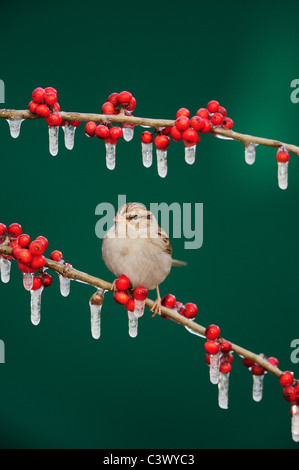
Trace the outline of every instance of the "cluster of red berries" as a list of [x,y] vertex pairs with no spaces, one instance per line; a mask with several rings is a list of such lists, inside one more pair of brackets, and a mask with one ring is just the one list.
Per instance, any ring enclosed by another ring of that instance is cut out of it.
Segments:
[[[198,311],[196,304],[190,302],[185,304],[176,300],[176,297],[172,294],[167,294],[162,300],[161,304],[167,308],[172,309],[173,309],[178,313],[186,318],[194,320],[197,315]],[[167,315],[161,314],[162,319],[163,318],[169,318]]]
[[[46,260],[44,253],[48,246],[48,240],[43,236],[39,236],[31,241],[31,238],[28,234],[24,234],[21,224],[13,223],[7,228],[5,224],[0,223],[0,244],[6,241],[6,245],[12,248],[12,252],[11,255],[0,255],[10,260],[14,258],[17,262],[19,268],[23,274],[36,274],[33,278],[33,284],[31,290],[38,290],[41,286],[48,287],[52,284],[52,277],[41,269],[45,266]],[[61,261],[63,258],[62,252],[56,250],[51,253],[50,258],[55,261]]]
[[219,372],[226,374],[231,371],[231,365],[233,361],[233,356],[230,351],[232,350],[232,345],[230,341],[224,340],[219,341],[220,337],[220,327],[214,324],[211,324],[206,328],[205,333],[207,340],[204,345],[206,353],[206,362],[210,365],[210,356],[217,355],[215,354],[221,353],[220,358]]
[[[227,116],[227,112],[225,108],[219,104],[217,100],[213,100],[208,103],[206,108],[201,108],[197,111],[196,115],[190,118],[190,111],[186,108],[180,108],[177,112],[174,126],[165,128],[158,133],[154,140],[156,147],[161,150],[166,150],[170,143],[170,136],[175,142],[182,141],[186,147],[195,146],[200,140],[199,132],[203,134],[210,132],[214,127],[222,127],[225,129],[232,129],[233,125],[233,120]],[[140,138],[143,143],[151,143],[153,140],[153,134],[145,130]]]
[[[107,100],[102,106],[102,114],[111,115],[118,114],[122,111],[129,116],[133,112],[136,106],[136,100],[129,91],[123,91],[119,93],[113,92],[115,93],[110,94]],[[88,121],[85,126],[85,133],[88,137],[92,137],[96,136],[100,139],[105,141],[105,143],[110,143],[116,145],[117,141],[122,137],[123,133],[122,128],[118,126],[114,126],[114,127],[110,124],[105,125],[103,124],[98,125],[93,121]]]
[[[265,369],[259,364],[258,364],[252,360],[244,357],[242,360],[243,365],[249,369],[251,371],[252,375],[261,376],[265,374]],[[264,355],[264,359],[268,361],[269,363],[275,367],[278,367],[279,362],[277,358],[273,357],[265,357]]]
[[[39,116],[46,119],[48,126],[61,126],[66,125],[67,121],[63,121],[60,112],[61,108],[57,100],[57,90],[52,87],[43,88],[38,86],[32,93],[32,99],[28,106],[30,112]],[[70,121],[70,124],[74,127],[80,126],[81,121]]]
[[279,383],[283,388],[283,396],[285,400],[289,402],[293,405],[299,405],[299,384],[295,379],[294,381],[293,373],[289,371],[284,371],[286,372],[283,372],[279,379]]
[[117,303],[125,306],[128,311],[135,311],[135,299],[145,301],[148,295],[148,290],[144,286],[140,286],[136,287],[132,294],[132,289],[130,289],[130,280],[126,275],[122,275],[117,278],[115,282],[115,286],[116,290],[114,294],[114,299]]

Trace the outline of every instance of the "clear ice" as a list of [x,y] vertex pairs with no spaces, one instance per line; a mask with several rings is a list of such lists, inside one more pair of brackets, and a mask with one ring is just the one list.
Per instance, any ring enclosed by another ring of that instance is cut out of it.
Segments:
[[32,273],[23,273],[23,285],[26,290],[29,291],[32,289],[33,283],[34,274]]
[[229,379],[229,373],[220,373],[219,377],[218,388],[218,404],[220,408],[224,409],[228,409],[228,399]]
[[288,166],[289,162],[278,162],[278,184],[280,189],[287,189],[288,185]]
[[[206,340],[206,337],[198,332],[192,329],[187,326],[185,326],[185,329],[189,332],[202,338],[205,338]],[[190,321],[195,321],[192,319],[190,319]]]
[[0,258],[0,259],[1,281],[4,283],[8,283],[10,280],[11,260],[4,258],[2,255]]
[[148,168],[152,165],[153,157],[153,143],[147,143],[141,142],[142,146],[142,159],[144,167]]
[[212,384],[218,384],[219,380],[219,370],[220,358],[220,354],[218,353],[214,355],[210,355],[210,363],[209,370],[210,380]]
[[253,385],[252,396],[254,401],[258,402],[262,400],[263,388],[263,383],[264,375],[259,375],[261,376],[255,375],[253,375]]
[[14,120],[7,119],[8,125],[9,123],[10,133],[11,137],[16,138],[18,138],[20,133],[21,123],[25,120],[23,119],[12,119]]
[[299,442],[299,406],[297,405],[292,405],[291,408],[292,415],[291,420],[291,428],[292,438],[295,442]]
[[253,143],[252,143],[245,145],[245,160],[247,164],[251,165],[255,162],[256,152],[256,148],[257,144]]
[[157,163],[158,175],[163,178],[166,177],[167,173],[167,150],[165,150],[157,149]]
[[99,339],[101,332],[101,313],[103,301],[103,293],[104,293],[103,289],[98,289],[96,293],[92,297],[89,302],[91,317],[91,333],[93,338],[95,339]]
[[59,276],[60,292],[62,296],[66,297],[69,295],[70,291],[70,283],[71,279],[63,276],[60,273]]
[[138,332],[138,319],[133,311],[128,311],[128,319],[129,333],[130,337],[134,338],[137,336]]
[[68,150],[72,150],[74,146],[74,142],[76,127],[72,126],[72,125],[68,123],[64,126],[62,126],[64,133],[64,140],[65,146]]
[[191,166],[195,161],[196,145],[192,146],[185,146],[185,159],[186,163],[190,164]]
[[58,140],[59,130],[59,126],[50,126],[48,127],[49,135],[49,150],[52,156],[56,156],[58,153]]
[[134,136],[134,126],[128,126],[124,127],[123,128],[123,136],[124,140],[128,142],[132,140]]
[[112,143],[105,142],[106,152],[106,165],[108,169],[113,170],[115,167],[115,163],[116,145],[114,144],[110,144]]
[[33,325],[37,325],[40,323],[41,307],[41,298],[42,292],[44,288],[42,285],[39,289],[30,291],[31,297],[31,321]]
[[135,308],[134,312],[133,312],[136,318],[140,318],[142,315],[143,317],[145,305],[145,301],[141,300],[136,300],[136,298],[134,302],[135,304]]

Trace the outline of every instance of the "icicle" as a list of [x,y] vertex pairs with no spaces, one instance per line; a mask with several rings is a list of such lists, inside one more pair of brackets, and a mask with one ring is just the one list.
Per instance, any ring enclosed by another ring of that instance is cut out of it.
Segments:
[[167,173],[167,150],[162,150],[157,148],[157,164],[158,172],[159,176],[163,178],[166,177]]
[[68,150],[72,150],[74,146],[74,142],[76,127],[72,126],[72,125],[68,123],[64,126],[62,126],[64,133],[64,140],[65,146]]
[[21,124],[24,120],[25,119],[11,119],[13,120],[7,119],[8,125],[9,123],[10,133],[11,137],[15,138],[19,137],[20,132]]
[[99,288],[95,294],[91,297],[89,302],[91,317],[91,333],[93,338],[95,339],[99,339],[101,332],[101,311],[104,299],[104,290],[100,288]]
[[210,380],[212,384],[218,384],[219,378],[219,369],[220,359],[220,355],[221,354],[217,353],[213,355],[210,355],[210,369],[209,367]]
[[185,146],[185,159],[186,163],[190,164],[191,166],[195,161],[196,145],[192,145],[194,146]]
[[49,129],[49,150],[51,154],[51,155],[56,156],[58,153],[58,142],[59,126],[49,126],[48,131]]
[[299,406],[297,405],[292,405],[291,408],[291,416],[292,414],[291,421],[291,426],[292,438],[295,442],[299,442]]
[[8,283],[10,279],[11,261],[11,260],[1,256],[0,259],[1,280],[4,283]]
[[280,189],[287,189],[288,185],[288,166],[289,162],[278,162],[278,184]]
[[34,274],[32,273],[23,273],[23,285],[26,290],[30,291],[32,289],[33,283]]
[[129,333],[130,337],[134,338],[135,337],[137,336],[138,332],[138,319],[135,314],[135,312],[129,311],[127,311],[128,315],[128,319]]
[[30,291],[31,297],[31,321],[33,325],[37,325],[40,323],[41,305],[41,296],[44,288],[42,285],[39,289]]
[[139,300],[135,299],[135,308],[134,312],[133,312],[136,318],[139,318],[143,316],[144,312],[145,304],[145,300]]
[[263,383],[264,375],[253,375],[253,387],[252,396],[254,401],[258,402],[262,400],[263,387]]
[[[192,329],[187,326],[185,326],[185,329],[192,334],[196,335],[202,338],[206,339],[206,336],[201,334],[198,332]],[[194,319],[190,319],[188,320],[194,321]]]
[[113,170],[115,167],[115,163],[116,145],[114,144],[112,144],[108,142],[105,142],[106,152],[106,165],[108,169]]
[[228,399],[229,379],[229,373],[220,373],[219,377],[218,388],[218,404],[220,408],[224,409],[228,409]]
[[214,137],[225,140],[234,140],[233,138],[218,134],[215,133],[214,135],[213,133]]
[[123,129],[122,127],[123,132],[123,136],[124,140],[128,142],[132,140],[134,136],[134,125],[127,124],[123,124]]
[[153,157],[153,143],[147,143],[141,142],[142,146],[142,159],[144,167],[148,168],[152,165]]
[[62,296],[66,297],[69,295],[70,291],[70,283],[71,279],[63,276],[64,275],[58,274],[59,278],[60,288],[60,292]]
[[245,160],[247,164],[252,165],[255,161],[256,152],[256,148],[257,144],[253,143],[252,143],[245,145]]

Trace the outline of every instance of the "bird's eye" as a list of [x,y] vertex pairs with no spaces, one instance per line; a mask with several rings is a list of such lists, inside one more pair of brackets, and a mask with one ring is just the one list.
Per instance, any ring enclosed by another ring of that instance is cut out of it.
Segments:
[[138,218],[138,215],[135,215],[131,217],[134,221],[135,220]]

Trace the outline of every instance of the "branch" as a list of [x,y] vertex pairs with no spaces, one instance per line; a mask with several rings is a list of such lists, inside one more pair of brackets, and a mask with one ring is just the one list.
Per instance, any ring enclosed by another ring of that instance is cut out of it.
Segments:
[[[47,258],[45,266],[67,278],[84,283],[97,288],[101,288],[108,291],[112,291],[113,289],[112,284],[108,282],[80,271],[66,264],[62,264]],[[280,377],[283,372],[279,368],[272,365],[261,355],[256,354],[236,344],[232,343],[232,350],[238,355],[252,360],[263,367],[267,371],[278,377]],[[203,336],[205,336],[205,332],[206,328],[191,320],[184,317],[172,310],[162,306],[161,309],[161,313],[178,323]],[[0,245],[0,254],[11,255],[12,251],[11,247]],[[152,308],[154,301],[148,298],[145,303],[148,308]],[[219,338],[219,343],[225,339],[223,338]]]
[[[146,126],[150,127],[156,130],[166,127],[171,127],[175,124],[175,120],[157,119],[129,116],[122,113],[114,115],[87,113],[69,112],[60,111],[63,120],[70,121],[80,121],[84,122],[93,121],[99,123],[130,123],[135,125]],[[223,136],[243,143],[246,145],[253,143],[260,145],[277,148],[284,147],[289,152],[299,156],[299,147],[295,145],[282,142],[276,139],[271,139],[244,134],[218,127],[216,127],[211,130],[211,134],[215,136]],[[0,109],[0,118],[13,120],[18,119],[30,120],[43,119],[39,115],[33,114],[28,110],[12,110]]]

